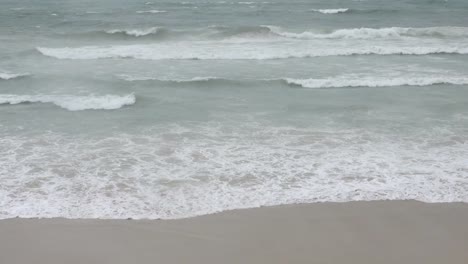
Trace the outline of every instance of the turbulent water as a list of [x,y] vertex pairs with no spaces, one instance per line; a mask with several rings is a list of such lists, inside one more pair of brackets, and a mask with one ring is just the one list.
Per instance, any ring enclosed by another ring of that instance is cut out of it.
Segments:
[[464,0],[348,0],[209,1],[37,0],[1,0],[0,10],[0,217],[136,218],[165,219],[187,217],[232,209],[282,204],[337,201],[417,199],[426,202],[468,202],[468,2]]

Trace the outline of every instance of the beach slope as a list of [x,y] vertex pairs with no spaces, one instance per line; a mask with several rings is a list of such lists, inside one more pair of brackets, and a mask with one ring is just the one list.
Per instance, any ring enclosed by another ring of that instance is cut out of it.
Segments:
[[325,203],[317,204],[282,206],[224,212],[218,214],[178,220],[77,220],[55,219],[12,219],[0,221],[0,263],[10,264],[25,263],[45,264],[104,263],[266,263],[393,263],[435,263],[466,264],[468,259],[468,204],[457,203],[443,204],[429,204],[412,201],[381,201],[375,202]]

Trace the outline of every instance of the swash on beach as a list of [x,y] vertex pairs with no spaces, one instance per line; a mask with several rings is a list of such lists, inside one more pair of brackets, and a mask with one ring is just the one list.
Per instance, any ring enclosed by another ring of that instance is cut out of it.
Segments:
[[468,201],[468,2],[463,0],[348,0],[316,1],[282,0],[241,2],[237,1],[141,1],[1,0],[0,16],[0,218],[27,217],[173,219],[213,213],[233,209],[283,204],[383,200],[416,200],[431,203]]

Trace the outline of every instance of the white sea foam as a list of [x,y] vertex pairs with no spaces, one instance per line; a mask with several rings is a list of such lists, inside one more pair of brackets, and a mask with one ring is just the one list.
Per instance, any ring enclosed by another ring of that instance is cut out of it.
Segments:
[[457,43],[414,43],[410,42],[397,45],[392,45],[384,43],[379,45],[377,44],[362,42],[361,45],[346,45],[346,43],[337,43],[333,46],[326,43],[293,42],[283,43],[265,43],[261,42],[249,43],[192,42],[181,42],[166,44],[131,45],[113,46],[91,46],[72,48],[37,48],[44,55],[60,59],[94,59],[117,58],[127,58],[153,60],[176,59],[255,59],[259,60],[268,59],[301,58],[311,57],[330,56],[369,55],[369,54],[386,55],[398,54],[399,55],[422,55],[443,53],[450,54],[468,54],[468,45],[464,45]]
[[4,72],[0,71],[0,80],[7,80],[14,79],[27,76],[30,74],[26,73],[16,73]]
[[418,37],[468,37],[468,27],[439,27],[417,28],[403,28],[399,27],[381,28],[358,28],[342,29],[336,30],[330,33],[324,33],[309,31],[298,33],[290,32],[276,26],[264,26],[270,29],[272,33],[288,38],[307,39],[363,39],[386,38]]
[[134,94],[131,94],[123,96],[112,95],[96,96],[93,95],[89,96],[56,95],[22,95],[0,94],[0,104],[40,103],[51,103],[63,108],[71,111],[88,110],[108,110],[117,109],[127,105],[131,105],[135,103],[135,98]]
[[141,14],[148,13],[154,14],[161,13],[167,13],[167,11],[163,10],[145,10],[141,11],[137,11],[135,12]]
[[347,12],[350,9],[346,8],[340,8],[338,9],[311,9],[311,11],[318,12],[324,14],[335,14]]
[[463,85],[468,85],[468,77],[464,76],[414,76],[410,75],[402,77],[392,77],[360,76],[350,75],[348,76],[340,76],[332,78],[322,79],[297,79],[287,78],[283,79],[288,83],[306,88],[324,88],[357,87],[376,87],[399,86],[424,86],[440,84]]
[[466,134],[457,134],[448,127],[444,129],[430,128],[404,137],[373,132],[365,129],[332,131],[309,128],[270,127],[259,124],[246,124],[230,126],[209,123],[177,126],[166,126],[134,135],[120,133],[99,138],[52,134],[24,137],[16,135],[0,137],[0,218],[34,217],[100,218],[171,219],[213,213],[225,210],[272,205],[298,203],[417,199],[426,202],[468,202],[467,168],[466,163],[468,138]]
[[150,27],[152,28],[140,29],[127,29],[129,30],[115,29],[106,31],[106,33],[111,34],[124,34],[130,36],[140,37],[149,35],[156,34],[159,32],[160,28],[158,27]]

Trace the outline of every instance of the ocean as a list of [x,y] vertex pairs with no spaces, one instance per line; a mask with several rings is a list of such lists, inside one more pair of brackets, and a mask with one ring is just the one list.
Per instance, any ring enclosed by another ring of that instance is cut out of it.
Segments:
[[285,204],[382,200],[416,200],[431,203],[468,201],[468,0],[282,0],[230,1],[174,0],[154,1],[92,0],[0,0],[0,219],[17,217],[135,219],[176,219],[236,209]]

